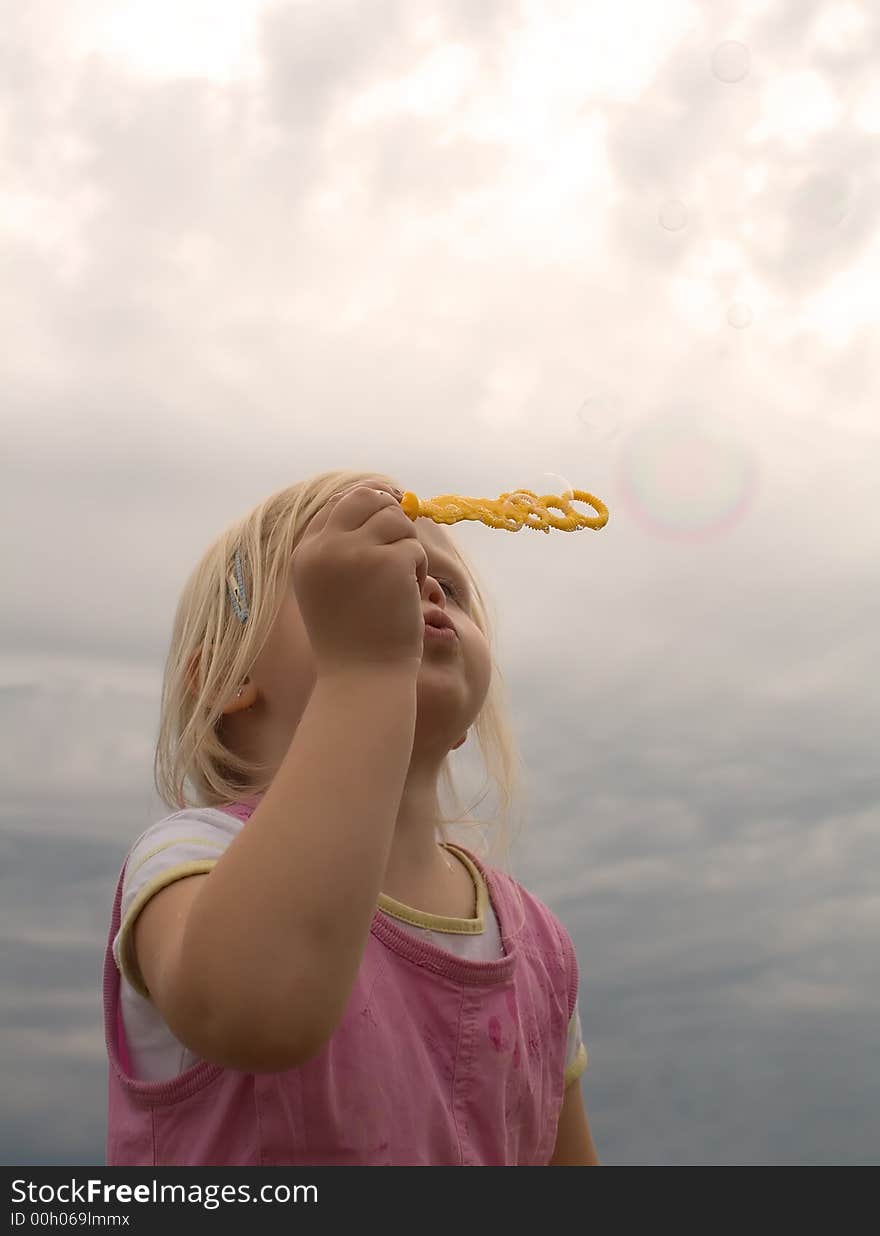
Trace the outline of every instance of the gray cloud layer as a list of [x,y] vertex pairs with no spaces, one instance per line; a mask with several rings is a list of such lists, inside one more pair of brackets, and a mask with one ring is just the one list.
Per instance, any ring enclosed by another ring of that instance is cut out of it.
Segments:
[[[220,529],[274,489],[321,469],[356,466],[387,471],[420,495],[584,488],[602,497],[612,516],[601,533],[511,535],[461,523],[451,533],[477,565],[497,611],[502,665],[529,774],[527,824],[513,855],[516,875],[560,914],[574,937],[581,969],[580,1011],[591,1061],[582,1086],[600,1156],[606,1164],[864,1164],[878,1161],[878,705],[876,685],[878,393],[877,281],[880,120],[867,121],[880,43],[880,14],[807,1],[685,6],[408,3],[265,5],[257,25],[258,78],[153,77],[99,49],[73,54],[99,4],[80,3],[60,31],[46,0],[9,13],[0,52],[0,301],[6,582],[0,649],[3,970],[3,1162],[102,1164],[107,1111],[100,975],[115,879],[131,841],[165,809],[150,787],[161,672],[177,593],[196,559]],[[727,39],[749,50],[749,73],[729,83],[712,73],[713,52]],[[470,741],[454,758],[474,793],[481,781]]]

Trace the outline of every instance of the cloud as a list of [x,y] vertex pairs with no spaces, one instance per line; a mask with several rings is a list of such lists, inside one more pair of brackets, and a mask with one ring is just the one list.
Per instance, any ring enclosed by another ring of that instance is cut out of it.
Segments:
[[[478,568],[498,618],[498,652],[527,769],[525,827],[514,851],[514,873],[563,917],[579,954],[581,1019],[591,1058],[583,1086],[600,1155],[605,1163],[860,1163],[877,1139],[874,970],[878,825],[875,736],[878,389],[876,297],[880,171],[875,79],[880,15],[855,6],[773,0],[740,5],[390,3],[258,4],[206,23],[178,6],[38,1],[9,11],[0,58],[0,162],[4,591],[0,669],[0,919],[4,929],[6,1161],[102,1163],[106,1113],[101,969],[115,881],[130,844],[167,809],[152,791],[152,759],[170,622],[184,579],[217,533],[276,488],[335,466],[382,469],[421,495],[585,488],[608,504],[610,523],[598,534],[533,536],[460,523],[451,532]],[[735,82],[717,75],[721,43],[740,42],[747,71]],[[479,793],[483,771],[470,741],[455,756],[467,793]]]

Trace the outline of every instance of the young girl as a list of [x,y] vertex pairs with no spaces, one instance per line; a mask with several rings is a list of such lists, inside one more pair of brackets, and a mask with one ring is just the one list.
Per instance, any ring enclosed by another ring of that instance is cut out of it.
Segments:
[[493,756],[507,805],[514,761],[491,652],[484,603],[472,573],[448,533],[430,519],[410,520],[398,504],[403,494],[384,478],[332,471],[275,494],[219,537],[192,573],[178,605],[164,678],[155,774],[160,797],[174,811],[145,830],[129,849],[117,883],[104,963],[105,1040],[109,1057],[107,1165],[598,1165],[577,1079],[587,1064],[577,1007],[578,967],[569,934],[558,918],[510,875],[445,837],[446,823],[477,824],[439,811],[438,780],[451,785],[448,761],[474,724],[482,752]]

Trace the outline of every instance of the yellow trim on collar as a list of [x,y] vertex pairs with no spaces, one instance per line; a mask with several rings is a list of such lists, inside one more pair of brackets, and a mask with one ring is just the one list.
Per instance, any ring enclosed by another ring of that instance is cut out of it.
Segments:
[[435,915],[407,905],[383,893],[379,894],[378,907],[396,918],[422,928],[454,934],[482,934],[485,929],[485,918],[488,905],[488,891],[481,873],[468,856],[452,843],[440,842],[441,847],[449,851],[463,863],[471,875],[476,893],[476,917],[467,919],[458,917]]

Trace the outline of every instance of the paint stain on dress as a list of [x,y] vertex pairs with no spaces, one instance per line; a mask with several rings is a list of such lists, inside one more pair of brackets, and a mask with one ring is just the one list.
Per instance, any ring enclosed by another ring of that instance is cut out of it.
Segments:
[[509,1050],[509,1046],[505,1041],[503,1037],[501,1023],[498,1017],[490,1016],[487,1027],[488,1035],[494,1049],[498,1052]]

